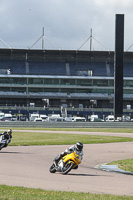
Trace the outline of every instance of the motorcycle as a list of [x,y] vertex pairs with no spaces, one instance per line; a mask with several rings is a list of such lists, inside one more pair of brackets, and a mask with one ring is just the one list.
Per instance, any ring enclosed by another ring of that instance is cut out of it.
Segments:
[[5,147],[6,141],[7,140],[5,140],[3,135],[0,135],[0,150]]
[[51,172],[49,173],[61,172],[63,175],[68,173],[69,172],[73,169],[77,167],[81,162],[81,158],[76,151],[75,151],[71,153],[66,155],[61,159],[60,160],[56,166],[56,163],[55,162],[58,157],[58,154],[54,159],[54,161],[52,165],[49,170]]

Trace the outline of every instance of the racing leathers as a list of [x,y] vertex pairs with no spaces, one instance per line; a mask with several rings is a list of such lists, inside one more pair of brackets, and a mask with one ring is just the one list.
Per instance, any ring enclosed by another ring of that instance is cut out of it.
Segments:
[[0,150],[1,149],[5,147],[7,147],[7,146],[11,141],[12,135],[11,135],[6,132],[2,133],[0,133],[0,136],[4,136],[5,143],[4,143],[0,146]]

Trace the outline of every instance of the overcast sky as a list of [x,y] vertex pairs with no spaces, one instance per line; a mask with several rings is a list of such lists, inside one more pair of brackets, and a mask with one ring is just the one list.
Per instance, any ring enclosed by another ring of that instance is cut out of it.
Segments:
[[[8,48],[8,46],[14,48],[21,48],[26,49],[32,47],[32,49],[42,49],[42,38],[36,44],[36,42],[42,35],[42,30],[44,26],[45,37],[44,42],[44,49],[56,49],[75,50],[79,49],[90,36],[90,31],[92,28],[92,35],[94,39],[92,41],[92,46],[93,50],[114,50],[115,42],[115,14],[124,14],[124,49],[127,50],[133,43],[133,0],[0,0],[0,48]],[[80,50],[89,50],[90,46],[90,40],[87,41]],[[133,47],[129,49],[133,52]]]

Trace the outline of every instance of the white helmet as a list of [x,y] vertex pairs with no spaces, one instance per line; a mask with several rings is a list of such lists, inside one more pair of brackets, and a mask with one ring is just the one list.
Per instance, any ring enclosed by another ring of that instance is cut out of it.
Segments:
[[12,129],[10,129],[6,132],[8,132],[8,134],[12,134]]

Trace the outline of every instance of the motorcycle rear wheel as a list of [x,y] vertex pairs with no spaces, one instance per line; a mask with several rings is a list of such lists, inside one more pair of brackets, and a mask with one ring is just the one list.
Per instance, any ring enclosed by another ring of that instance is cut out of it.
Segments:
[[49,170],[51,174],[52,173],[55,173],[56,172],[55,165],[54,163],[53,163]]
[[72,163],[65,163],[67,164],[63,167],[62,172],[63,175],[68,174],[66,173],[70,172],[74,165],[74,163],[70,162]]

